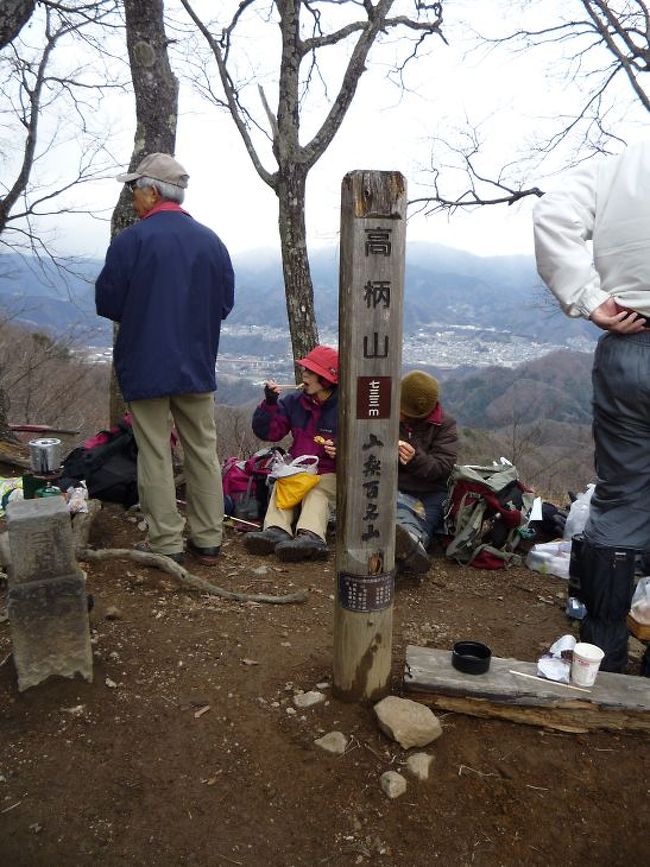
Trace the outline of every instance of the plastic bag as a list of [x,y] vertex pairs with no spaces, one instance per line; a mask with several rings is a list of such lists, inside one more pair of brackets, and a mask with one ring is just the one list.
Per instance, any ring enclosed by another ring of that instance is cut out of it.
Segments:
[[295,475],[300,473],[317,474],[319,459],[316,455],[304,455],[292,459],[290,455],[282,455],[278,454],[271,466],[270,477],[273,479],[279,479]]
[[551,646],[537,661],[537,675],[547,679],[568,684],[570,679],[571,657],[576,644],[576,638],[569,633],[558,638]]
[[66,492],[66,497],[68,510],[71,514],[84,513],[88,513],[88,492],[84,482],[77,486],[70,486]]
[[552,542],[535,544],[530,550],[525,561],[527,568],[545,574],[551,574],[564,579],[569,579],[570,554],[564,547],[571,548],[566,542]]
[[21,476],[16,478],[4,478],[0,479],[0,516],[4,515],[8,503],[14,500],[23,498],[23,480]]
[[633,596],[632,600],[630,613],[636,622],[645,625],[650,625],[650,577],[644,577],[639,580]]
[[581,493],[571,505],[568,517],[567,517],[563,535],[564,540],[570,540],[575,536],[583,532],[589,515],[590,503],[595,488],[595,484],[589,484],[585,492]]
[[294,507],[303,500],[306,495],[313,487],[319,483],[320,477],[312,472],[302,471],[291,475],[278,478],[275,483],[275,494],[277,507],[281,509],[286,509]]

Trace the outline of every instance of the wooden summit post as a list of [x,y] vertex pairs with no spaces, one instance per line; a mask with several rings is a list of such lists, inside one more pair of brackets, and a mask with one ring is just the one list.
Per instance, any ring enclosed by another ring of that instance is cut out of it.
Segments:
[[337,490],[336,601],[334,631],[334,692],[346,700],[377,700],[388,691],[391,666],[399,411],[399,390],[401,370],[405,236],[406,182],[399,172],[357,171],[347,174],[342,183],[339,318],[339,423],[337,443]]

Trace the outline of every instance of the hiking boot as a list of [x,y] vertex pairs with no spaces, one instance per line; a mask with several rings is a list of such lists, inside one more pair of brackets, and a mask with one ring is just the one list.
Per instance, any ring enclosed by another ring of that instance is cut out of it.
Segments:
[[202,564],[210,566],[217,563],[221,548],[221,546],[201,547],[197,545],[190,539],[187,540],[187,551]]
[[328,554],[328,547],[325,541],[321,537],[309,530],[299,530],[295,538],[290,540],[280,542],[275,548],[275,552],[279,559],[284,562],[295,562],[305,560],[323,560],[327,558]]
[[422,544],[418,541],[401,525],[397,523],[396,528],[395,559],[398,571],[408,571],[417,574],[424,574],[429,570],[431,563],[430,558]]
[[135,550],[143,553],[156,554],[159,556],[167,557],[180,565],[184,563],[184,551],[170,553],[164,552],[157,552],[152,549],[150,543],[147,541],[142,541],[137,543],[133,546]]
[[246,534],[243,544],[245,549],[251,554],[260,555],[268,555],[273,554],[278,543],[292,541],[291,535],[280,527],[274,526],[269,526],[265,530],[258,532],[253,532]]

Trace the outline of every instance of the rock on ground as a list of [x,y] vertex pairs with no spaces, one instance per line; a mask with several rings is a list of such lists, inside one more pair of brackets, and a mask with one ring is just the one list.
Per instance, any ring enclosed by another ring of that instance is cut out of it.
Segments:
[[342,755],[345,751],[347,746],[348,740],[342,732],[336,731],[332,731],[314,741],[315,744],[327,752],[337,755]]
[[433,761],[433,756],[426,754],[428,753],[419,752],[411,755],[407,758],[406,765],[408,771],[417,779],[423,781],[428,779],[430,767]]
[[387,771],[381,775],[380,782],[382,789],[387,796],[392,799],[398,798],[406,792],[407,786],[407,781],[402,775],[394,771]]
[[325,700],[325,696],[323,693],[316,691],[310,691],[305,693],[299,693],[294,696],[293,701],[296,707],[305,708],[321,703]]
[[375,705],[374,708],[381,730],[398,743],[405,749],[417,746],[425,746],[438,738],[442,733],[442,728],[438,719],[429,708],[414,701],[393,696],[388,696]]

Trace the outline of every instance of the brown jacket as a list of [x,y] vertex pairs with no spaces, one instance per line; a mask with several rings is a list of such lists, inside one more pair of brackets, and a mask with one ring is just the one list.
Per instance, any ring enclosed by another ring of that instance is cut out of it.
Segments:
[[407,465],[399,464],[398,475],[398,491],[417,496],[418,494],[431,493],[446,489],[449,475],[457,460],[459,443],[455,419],[444,412],[440,403],[426,419],[400,421],[399,438],[411,443],[415,449],[415,455]]

